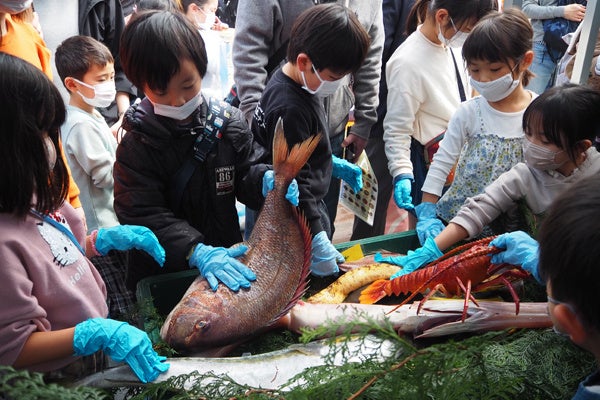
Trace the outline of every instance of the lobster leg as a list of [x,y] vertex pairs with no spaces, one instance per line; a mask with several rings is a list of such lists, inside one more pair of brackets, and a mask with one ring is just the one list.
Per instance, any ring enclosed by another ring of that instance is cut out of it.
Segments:
[[529,275],[527,272],[520,270],[509,270],[511,271],[506,271],[492,279],[486,281],[478,285],[477,288],[479,290],[485,289],[485,288],[496,285],[501,282],[507,287],[515,304],[516,311],[515,315],[519,315],[520,305],[520,300],[511,283],[505,277],[509,276],[522,279],[527,277]]
[[442,283],[436,285],[433,289],[428,292],[419,303],[416,313],[418,315],[423,306],[427,300],[428,300],[438,291],[442,292],[442,295],[443,293],[445,297],[448,297],[448,293],[446,289]]

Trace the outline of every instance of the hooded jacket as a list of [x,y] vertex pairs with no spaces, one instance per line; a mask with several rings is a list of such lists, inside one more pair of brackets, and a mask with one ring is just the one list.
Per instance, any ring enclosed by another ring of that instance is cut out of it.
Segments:
[[179,208],[171,199],[177,183],[178,170],[194,155],[194,144],[198,135],[203,135],[208,107],[206,98],[195,113],[190,124],[179,126],[172,119],[155,115],[150,101],[146,98],[137,105],[132,106],[125,114],[123,127],[127,132],[117,149],[114,171],[114,208],[120,223],[146,226],[155,233],[166,253],[165,265],[162,269],[145,253],[134,251],[130,256],[128,282],[130,286],[135,285],[139,279],[146,276],[189,269],[187,258],[196,244],[201,243],[214,246],[228,247],[242,240],[235,203],[236,199],[258,210],[264,200],[262,193],[262,180],[264,172],[271,167],[264,163],[268,154],[254,140],[238,109],[233,109],[227,126],[221,138],[217,140],[203,162],[198,162],[183,191],[175,196],[180,203]]

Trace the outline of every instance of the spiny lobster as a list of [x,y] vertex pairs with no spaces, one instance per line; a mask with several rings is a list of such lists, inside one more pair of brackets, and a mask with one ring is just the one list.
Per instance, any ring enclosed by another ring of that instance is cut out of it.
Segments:
[[[507,286],[515,303],[517,315],[519,311],[519,299],[508,278],[513,280],[526,278],[530,274],[516,266],[508,264],[490,264],[491,254],[498,253],[500,249],[488,246],[494,237],[489,237],[459,246],[418,270],[391,280],[377,280],[361,292],[359,299],[360,303],[367,304],[372,304],[387,296],[412,293],[398,307],[407,303],[420,293],[430,290],[421,301],[417,310],[417,315],[425,302],[438,290],[447,297],[465,294],[465,300],[462,318],[463,323],[466,317],[469,299],[478,304],[472,294],[472,290],[482,290],[488,287],[502,283]],[[495,277],[489,278],[500,270],[505,270]]]

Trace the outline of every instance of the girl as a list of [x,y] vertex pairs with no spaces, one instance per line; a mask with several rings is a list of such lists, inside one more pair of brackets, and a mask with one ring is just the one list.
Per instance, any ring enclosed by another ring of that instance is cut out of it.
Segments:
[[[521,127],[522,117],[526,108],[537,95],[524,89],[531,75],[527,68],[532,63],[532,28],[526,16],[518,9],[507,9],[504,13],[495,12],[485,17],[476,26],[465,41],[462,51],[470,77],[471,86],[482,95],[462,103],[450,120],[448,128],[427,174],[423,187],[423,200],[415,209],[418,218],[417,232],[422,245],[429,236],[435,237],[445,227],[440,220],[449,221],[455,216],[466,198],[476,195],[503,173],[522,160],[522,146],[523,132]],[[457,167],[453,182],[449,189],[442,195],[446,180],[455,163]]]
[[[408,17],[407,29],[411,34],[394,53],[387,63],[386,74],[388,85],[388,111],[384,120],[384,138],[389,170],[394,182],[394,199],[399,208],[410,210],[421,201],[421,189],[426,172],[423,146],[446,130],[450,118],[460,104],[469,94],[465,71],[451,47],[461,47],[466,36],[477,22],[490,11],[497,8],[495,0],[417,0]],[[423,25],[416,26],[421,20]]]
[[223,30],[221,23],[215,15],[218,5],[218,0],[182,0],[181,3],[184,13],[189,20],[198,28],[204,42],[208,58],[207,72],[203,78],[202,87],[203,94],[208,97],[214,97],[222,99],[227,95],[232,84],[229,79],[229,74],[227,66],[228,54],[227,45],[221,36],[217,31]]
[[600,174],[600,154],[592,145],[594,139],[600,132],[600,93],[586,87],[573,84],[566,85],[549,89],[533,101],[524,113],[522,126],[526,137],[523,147],[524,163],[519,163],[486,187],[482,193],[468,199],[446,228],[434,240],[430,237],[426,239],[424,246],[403,257],[376,257],[376,261],[384,260],[403,266],[402,270],[391,278],[411,272],[442,255],[441,251],[464,239],[470,239],[478,235],[485,225],[520,201],[524,202],[534,215],[542,216],[555,198],[574,183],[587,176]]
[[99,349],[117,361],[127,361],[142,382],[150,381],[169,368],[154,351],[150,341],[144,332],[123,322],[107,319],[106,290],[100,276],[86,256],[104,255],[110,250],[145,249],[160,262],[164,262],[164,251],[147,228],[128,226],[101,229],[86,238],[84,225],[71,205],[64,200],[68,185],[68,173],[63,158],[58,155],[58,130],[65,118],[65,108],[61,95],[51,81],[32,64],[5,53],[0,53],[0,138],[3,144],[0,148],[0,257],[3,261],[0,270],[0,281],[3,285],[0,295],[0,364],[49,373],[50,378],[78,378],[105,363]]

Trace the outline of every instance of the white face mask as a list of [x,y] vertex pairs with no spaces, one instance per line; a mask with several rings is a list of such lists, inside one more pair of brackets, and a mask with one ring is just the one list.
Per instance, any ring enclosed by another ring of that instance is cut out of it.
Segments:
[[53,170],[56,163],[57,157],[56,149],[50,137],[46,136],[44,139],[44,143],[46,148],[47,162],[48,160],[49,170]]
[[172,106],[155,103],[153,103],[154,114],[174,119],[180,121],[185,119],[189,117],[202,103],[202,96],[199,90],[198,94],[181,106]]
[[489,102],[497,102],[507,97],[516,89],[520,82],[519,78],[513,80],[512,71],[495,80],[488,82],[483,82],[477,81],[470,77],[471,86]]
[[206,30],[211,30],[215,23],[216,19],[216,14],[214,13],[205,12],[202,8],[197,9],[203,14],[205,15],[205,21],[203,22],[199,22],[197,18],[196,19],[197,24],[199,29]]
[[441,43],[448,47],[458,48],[463,46],[463,45],[469,33],[458,30],[450,16],[450,21],[452,26],[456,33],[449,39],[448,39],[443,35],[441,30],[441,26],[438,24],[438,38]]
[[327,97],[332,94],[336,92],[342,83],[343,77],[337,80],[333,81],[327,81],[322,79],[313,64],[312,68],[320,82],[319,88],[313,90],[308,88],[304,73],[302,70],[301,74],[304,85],[301,87],[306,91],[311,94],[316,95],[319,97]]
[[523,142],[523,156],[527,165],[538,170],[556,170],[565,164],[569,160],[567,159],[561,162],[557,162],[556,158],[564,153],[564,150],[562,150],[555,152],[544,147],[533,143],[526,138]]
[[29,8],[33,4],[33,0],[20,1],[10,0],[2,0],[0,3],[0,13],[14,14],[18,14],[24,11]]
[[74,78],[75,81],[84,86],[90,88],[94,90],[94,97],[90,98],[86,97],[80,91],[76,91],[88,105],[101,108],[107,107],[114,101],[116,94],[115,82],[112,80],[106,81],[92,86]]

